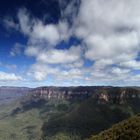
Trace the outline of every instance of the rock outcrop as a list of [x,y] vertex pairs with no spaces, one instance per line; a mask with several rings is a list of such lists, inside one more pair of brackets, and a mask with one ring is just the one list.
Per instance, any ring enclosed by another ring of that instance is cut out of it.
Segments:
[[33,96],[37,96],[41,98],[50,99],[85,99],[90,97],[95,98],[98,103],[110,103],[123,104],[127,102],[132,99],[140,99],[140,88],[130,87],[93,87],[85,87],[79,86],[81,87],[42,87],[36,88],[30,91]]
[[62,100],[65,99],[85,99],[91,97],[95,99],[99,104],[110,103],[123,104],[133,99],[139,99],[140,101],[140,88],[132,87],[114,87],[106,86],[108,87],[100,86],[88,86],[70,87],[55,87],[51,86],[53,87],[43,87],[33,88],[15,87],[0,87],[0,100],[5,99],[11,99],[18,98],[24,96],[28,96],[33,95],[31,96],[42,98],[47,100],[54,99]]

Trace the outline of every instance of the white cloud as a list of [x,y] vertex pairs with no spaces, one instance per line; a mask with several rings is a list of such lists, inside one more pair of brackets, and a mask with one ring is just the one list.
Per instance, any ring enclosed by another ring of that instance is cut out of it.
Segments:
[[68,49],[48,49],[36,46],[30,46],[25,50],[25,54],[29,56],[34,56],[36,58],[37,62],[43,63],[58,64],[73,63],[81,59],[82,53],[82,48],[79,46],[72,46]]
[[59,72],[59,69],[55,68],[52,68],[45,64],[37,63],[33,65],[32,65],[28,72],[28,75],[32,77],[34,77],[32,78],[38,81],[45,80],[46,80],[49,74],[55,74]]
[[98,70],[99,69],[104,69],[108,66],[110,66],[114,64],[113,60],[109,59],[100,59],[96,61],[95,62],[93,66],[93,68]]
[[60,42],[61,40],[65,40],[69,38],[71,31],[69,30],[68,23],[66,22],[61,21],[57,24],[46,24],[42,21],[31,16],[27,10],[25,9],[20,9],[18,13],[18,16],[20,31],[23,33],[27,36],[29,37],[29,41],[30,45],[36,45],[31,43],[42,42],[40,43],[44,42],[49,46],[54,46]]
[[28,16],[30,16],[26,9],[20,9],[17,16],[18,16],[19,24],[20,29],[23,34],[24,32],[24,34],[29,36],[31,34],[32,30],[32,26],[34,25],[34,21],[30,19],[30,17]]
[[[108,0],[107,2],[104,0],[82,0],[80,8],[80,12],[76,18],[72,17],[74,20],[74,24],[70,30],[67,23],[65,22],[62,24],[57,25],[57,30],[59,33],[59,37],[61,41],[62,37],[65,41],[73,33],[79,38],[81,38],[83,42],[82,41],[81,49],[85,51],[85,58],[90,60],[95,63],[92,67],[87,69],[83,67],[83,63],[81,64],[82,68],[78,66],[78,62],[83,61],[82,56],[83,51],[76,51],[76,49],[71,52],[71,49],[67,50],[50,49],[47,45],[47,49],[42,49],[37,53],[36,58],[39,63],[45,62],[43,63],[57,64],[62,63],[61,67],[67,68],[67,71],[61,70],[59,66],[57,67],[61,72],[60,77],[64,78],[66,74],[72,76],[72,72],[74,67],[79,70],[82,74],[81,77],[95,82],[97,81],[101,82],[103,81],[112,82],[116,82],[120,80],[124,80],[130,76],[133,69],[139,67],[139,63],[135,61],[136,58],[140,49],[139,45],[140,43],[139,35],[140,27],[140,23],[139,16],[140,18],[139,6],[140,2],[131,0],[128,1],[124,0],[115,1],[117,0]],[[71,12],[69,8],[72,5],[69,5],[65,10],[62,17],[67,17]],[[45,29],[42,25],[42,30]],[[84,77],[85,74],[89,76]],[[65,36],[66,33],[69,36]],[[53,74],[55,75],[56,70]],[[77,72],[77,77],[79,75]],[[57,43],[60,41],[56,41]]]
[[71,63],[76,61],[80,59],[81,55],[81,51],[82,53],[80,46],[77,47],[73,46],[69,49],[66,49],[62,50],[54,49],[44,52],[40,52],[37,57],[37,61],[39,61],[45,63],[57,64],[61,63],[59,64],[64,63]]
[[119,80],[125,81],[126,78],[131,77],[134,69],[139,69],[139,62],[135,60],[137,57],[140,50],[139,43],[140,45],[140,37],[139,39],[140,31],[140,19],[139,21],[140,13],[140,2],[136,0],[117,0],[119,1],[113,0],[107,0],[109,1],[101,0],[88,0],[86,1],[82,0],[79,14],[75,23],[73,31],[74,31],[75,35],[83,40],[83,44],[85,44],[85,57],[90,60],[94,62],[92,70],[88,70],[92,75],[96,82],[99,78],[101,82],[106,80],[112,83]]
[[115,35],[110,36],[108,37],[104,37],[100,35],[101,36],[89,36],[85,41],[87,46],[87,50],[85,54],[85,56],[89,59],[93,60],[104,59],[110,59],[116,61],[123,61],[136,58],[139,50],[139,40],[137,35],[134,31],[134,33]]
[[22,52],[23,54],[23,49],[25,46],[19,43],[15,43],[14,47],[11,49],[10,55],[12,56],[21,55]]
[[82,79],[84,75],[84,71],[81,70],[83,69],[75,68],[71,68],[67,70],[62,69],[59,67],[53,67],[49,65],[45,64],[37,63],[33,65],[32,65],[28,72],[28,75],[32,77],[34,79],[38,81],[46,80],[50,80],[48,78],[50,75],[54,77],[56,81],[57,79],[58,81],[62,80],[66,80],[70,81],[76,79]]
[[69,27],[68,23],[63,21],[60,21],[57,26],[59,32],[60,40],[62,40],[67,41],[72,34],[72,31]]
[[112,73],[118,76],[126,74],[127,74],[131,71],[128,69],[123,69],[116,67],[118,68],[112,68]]
[[79,68],[83,68],[84,64],[84,60],[80,59],[72,63],[67,64],[63,64],[60,66],[66,69]]
[[21,32],[28,36],[28,41],[27,46],[25,50],[25,54],[29,56],[33,56],[35,57],[37,61],[47,63],[54,63],[52,64],[61,63],[70,63],[76,61],[80,58],[82,52],[80,47],[76,47],[72,46],[71,47],[70,49],[64,49],[66,50],[60,49],[55,49],[54,47],[60,42],[64,40],[65,42],[69,38],[71,34],[71,29],[70,31],[67,22],[60,21],[58,24],[44,24],[41,20],[33,18],[31,18],[30,14],[24,9],[20,9],[18,15],[19,23],[21,30]]
[[140,13],[139,6],[140,2],[135,0],[128,0],[130,1],[122,0],[117,1],[115,0],[108,0],[107,2],[104,0],[88,0],[86,1],[82,0],[82,3],[80,8],[80,12],[76,21],[74,30],[76,35],[84,40],[85,45],[86,43],[87,49],[85,56],[89,59],[93,60],[102,59],[117,59],[114,61],[124,61],[127,59],[133,60],[137,55],[140,50],[139,45],[140,41],[139,37],[140,25],[140,19],[139,21]]
[[21,77],[16,75],[13,73],[8,73],[0,71],[0,81],[15,81],[22,80],[22,78]]
[[32,38],[40,40],[40,39],[42,40],[46,40],[49,44],[54,45],[58,43],[60,37],[59,34],[57,27],[58,26],[52,25],[43,25],[43,24],[42,22],[38,22],[34,25],[33,30],[31,34],[31,36]]
[[139,18],[140,14],[139,9],[140,2],[136,0],[117,0],[119,1],[113,0],[107,0],[109,1],[101,0],[82,0],[82,5],[81,3],[80,11],[77,23],[78,25],[78,29],[84,30],[85,31],[84,34],[80,34],[84,37],[85,37],[89,34],[93,33],[94,34],[98,34],[107,35],[111,33],[116,33],[116,29],[122,29],[123,32],[125,28],[126,29],[132,29],[139,28],[140,22]]
[[131,60],[131,61],[120,62],[120,66],[125,67],[123,68],[128,68],[136,70],[140,70],[140,62],[135,60]]
[[28,56],[37,56],[39,52],[39,47],[32,46],[28,46],[25,50],[25,54]]
[[[132,81],[138,81],[138,75],[133,75],[133,70],[140,70],[140,62],[136,60],[137,56],[140,51],[139,43],[140,45],[140,1],[136,0],[81,0],[81,5],[76,10],[74,6],[76,2],[72,1],[68,6],[64,0],[60,0],[61,6],[64,8],[62,12],[62,19],[56,24],[46,24],[42,21],[30,16],[26,9],[21,9],[18,14],[19,23],[20,31],[28,37],[27,46],[25,50],[25,55],[30,57],[34,57],[36,61],[34,65],[32,65],[28,73],[31,76],[35,79],[40,81],[45,80],[51,75],[57,80],[64,80],[69,79],[74,81],[78,81],[77,79],[85,80],[87,83],[118,84],[123,84],[127,83],[126,79],[132,79]],[[70,48],[65,49],[55,48],[61,41],[68,41],[71,35],[75,35],[77,38],[82,40],[81,46],[69,46]],[[93,66],[86,68],[84,64],[86,63],[86,59],[90,60],[93,64]],[[73,24],[71,25],[66,21],[69,16]],[[14,23],[8,23],[9,25],[14,26]]]
[[6,30],[12,29],[19,30],[19,25],[15,23],[13,19],[10,17],[5,17],[3,21],[4,26],[8,29]]
[[74,22],[75,18],[78,13],[81,1],[82,0],[73,0],[69,1],[65,0],[58,0],[59,2],[60,9],[61,13],[61,16],[62,20],[69,20],[70,22]]
[[57,77],[60,81],[60,79],[64,80],[68,80],[69,81],[70,80],[83,79],[84,75],[83,71],[77,68],[73,68],[69,70],[62,70],[60,73],[56,74]]

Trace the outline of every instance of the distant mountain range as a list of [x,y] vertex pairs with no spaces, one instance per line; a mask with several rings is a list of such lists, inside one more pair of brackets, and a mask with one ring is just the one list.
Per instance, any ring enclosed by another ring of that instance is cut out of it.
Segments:
[[4,86],[0,87],[0,104],[7,103],[14,100],[21,98],[20,97],[26,96],[30,93],[28,92],[32,89],[25,87],[13,87],[7,86]]

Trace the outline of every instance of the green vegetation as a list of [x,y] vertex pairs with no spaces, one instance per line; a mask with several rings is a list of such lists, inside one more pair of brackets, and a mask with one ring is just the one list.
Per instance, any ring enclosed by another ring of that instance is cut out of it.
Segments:
[[[140,112],[140,98],[135,98],[127,99],[127,102],[121,104],[109,102],[97,102],[100,101],[93,97],[83,100],[74,99],[70,100],[59,100],[57,99],[47,100],[37,97],[32,97],[24,98],[20,100],[8,105],[0,105],[0,138],[3,140],[62,140],[82,140],[89,137],[93,135],[91,139],[100,140],[100,136],[103,136],[107,132],[113,134],[106,134],[110,136],[110,137],[114,135],[115,131],[104,131],[105,130],[109,128],[113,125],[136,114]],[[104,133],[99,134],[102,130]],[[124,136],[122,140],[125,140]],[[105,140],[111,140],[110,138]],[[122,131],[124,130],[119,129]]]
[[87,137],[91,135],[92,133],[96,134],[110,127],[111,127],[111,125],[116,123],[127,118],[131,116],[131,114],[127,108],[125,112],[124,110],[125,106],[121,109],[120,106],[112,106],[108,104],[97,104],[95,100],[91,98],[81,103],[71,111],[60,115],[55,117],[51,117],[47,122],[43,123],[42,132],[43,130],[43,138],[51,136],[49,137],[51,137],[59,133],[62,133],[71,135],[76,134],[76,135],[80,135],[82,139]]
[[43,139],[45,140],[81,140],[80,136],[76,135],[72,134],[74,135],[65,134],[63,133],[59,133],[51,137],[47,137],[47,136]]
[[39,140],[39,137],[40,139],[42,133],[40,129],[41,129],[42,121],[39,116],[39,111],[36,109],[32,109],[28,111],[21,113],[20,113],[16,115],[15,116],[11,115],[12,109],[13,109],[18,106],[20,106],[19,104],[13,105],[15,104],[9,104],[11,105],[1,106],[0,109],[0,139],[5,140]]
[[86,140],[139,140],[140,138],[140,115],[138,115],[136,116],[121,122],[115,125],[114,125],[109,129],[102,132],[98,135],[95,135],[94,137],[94,135],[90,138]]
[[[62,100],[53,100],[47,101],[40,98],[30,97],[27,99],[28,98],[23,98],[19,101],[14,102],[10,104],[0,106],[0,139],[5,140],[40,140],[42,136],[42,130],[41,130],[43,123],[48,121],[51,118],[55,118],[64,115],[78,105],[74,102],[72,103],[68,101]],[[69,136],[65,134],[59,133],[61,134],[57,134],[54,136],[49,138],[49,137],[44,139],[50,140],[48,139],[57,140],[60,136],[60,138],[65,140],[70,139],[79,140],[77,136]]]

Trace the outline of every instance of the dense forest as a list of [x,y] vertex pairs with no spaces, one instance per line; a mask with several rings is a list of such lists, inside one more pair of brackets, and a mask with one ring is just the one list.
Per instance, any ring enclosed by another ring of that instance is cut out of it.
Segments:
[[102,132],[98,135],[94,135],[90,138],[86,140],[139,140],[140,138],[140,114],[138,115],[133,117],[119,123],[114,125],[109,129]]

